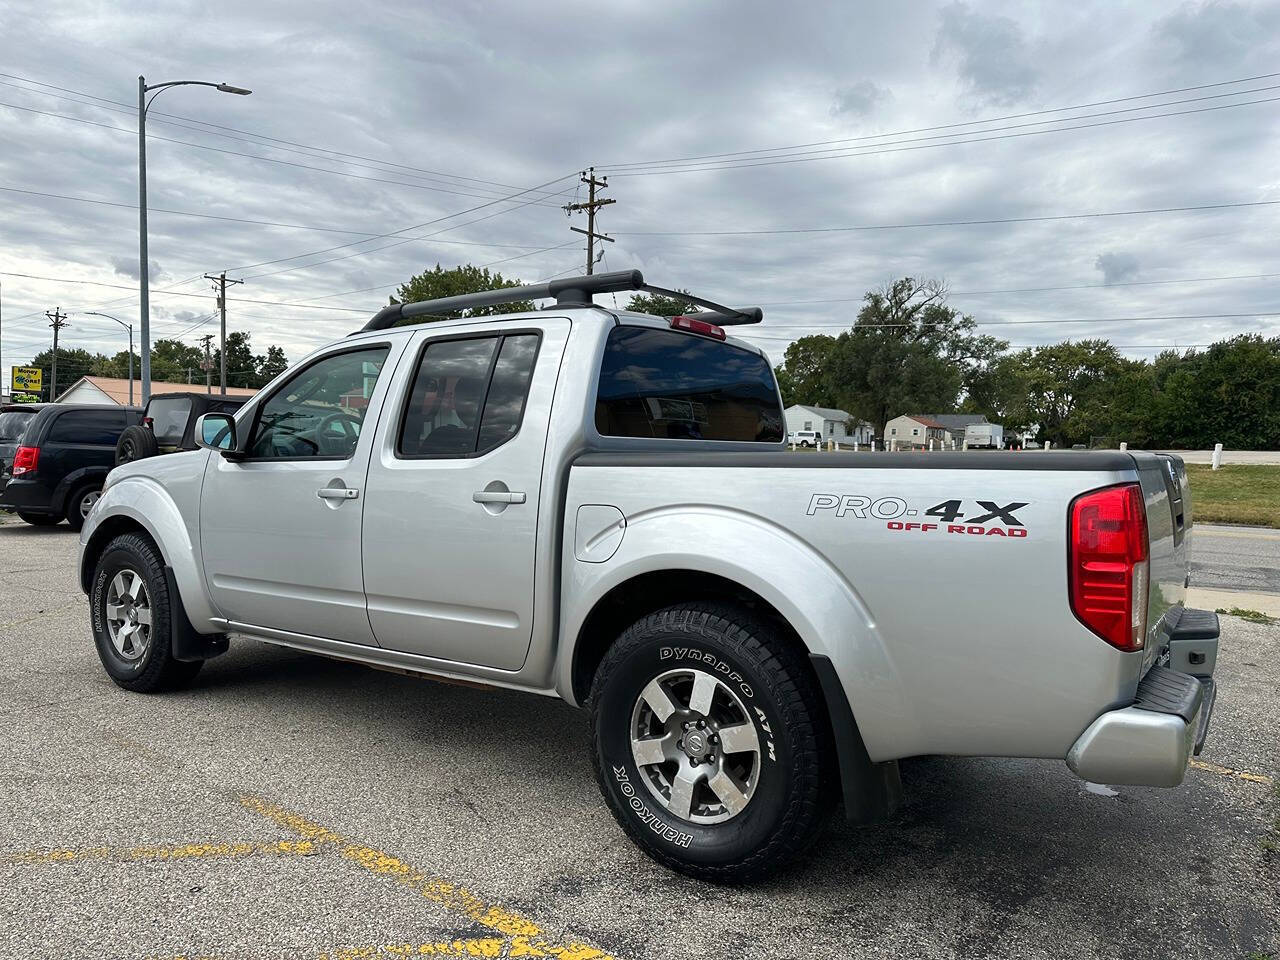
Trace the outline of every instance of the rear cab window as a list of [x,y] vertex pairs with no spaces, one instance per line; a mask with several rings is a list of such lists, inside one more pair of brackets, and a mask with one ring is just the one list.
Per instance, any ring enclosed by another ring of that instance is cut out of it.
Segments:
[[152,430],[158,442],[167,445],[180,444],[192,409],[192,400],[188,397],[175,397],[171,398],[153,398],[148,406],[147,415],[152,421]]
[[768,361],[758,353],[724,342],[674,330],[640,326],[621,326],[611,329],[604,350],[595,409],[595,427],[602,437],[619,437],[776,443],[783,440],[783,414],[774,376]]

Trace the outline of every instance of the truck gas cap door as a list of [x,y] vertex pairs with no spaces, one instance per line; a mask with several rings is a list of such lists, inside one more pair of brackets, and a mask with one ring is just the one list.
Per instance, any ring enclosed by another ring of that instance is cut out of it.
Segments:
[[622,541],[626,525],[625,517],[619,509],[610,505],[587,504],[580,506],[576,514],[575,545],[575,556],[577,560],[592,563],[601,563],[611,559]]

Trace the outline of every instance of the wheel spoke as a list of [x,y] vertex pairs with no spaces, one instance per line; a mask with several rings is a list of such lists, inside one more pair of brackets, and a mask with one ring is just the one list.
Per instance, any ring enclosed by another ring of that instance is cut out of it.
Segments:
[[121,620],[120,613],[123,604],[108,602],[106,606],[106,612],[108,620],[113,621]]
[[747,805],[748,797],[724,771],[718,771],[708,781],[709,785],[731,815],[739,813]]
[[690,699],[690,708],[694,711],[701,714],[705,717],[711,715],[712,703],[716,689],[717,682],[712,675],[699,670],[695,672],[693,687]]
[[632,739],[632,750],[634,759],[638,766],[644,766],[664,763],[666,759],[665,743],[667,739],[665,736],[660,738]]
[[142,625],[151,626],[152,622],[152,615],[150,607],[136,607],[136,615],[138,623]]
[[721,750],[726,754],[747,753],[758,753],[760,748],[757,732],[754,723],[748,721],[743,723],[732,726],[720,728],[718,732]]
[[655,678],[642,691],[641,696],[653,711],[660,723],[665,723],[676,709],[670,698]]
[[128,591],[130,598],[137,601],[144,585],[142,578],[131,570],[129,573],[132,578]]
[[684,819],[688,819],[691,811],[694,788],[702,776],[693,769],[682,766],[679,772],[672,782],[669,806],[672,813]]

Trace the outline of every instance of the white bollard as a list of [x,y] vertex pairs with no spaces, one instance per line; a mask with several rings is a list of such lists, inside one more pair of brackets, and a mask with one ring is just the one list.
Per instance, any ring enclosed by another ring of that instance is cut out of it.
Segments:
[[1119,448],[1121,452],[1127,451],[1127,442],[1123,441],[1119,443]]
[[1052,440],[1046,440],[1043,445],[1042,449],[1046,451],[1050,450],[1052,447]]
[[854,453],[859,452],[859,443],[856,439],[854,442]]
[[963,441],[963,445],[962,449],[963,451],[967,451],[967,439]]
[[796,450],[796,445],[794,441],[793,440],[790,444],[790,448],[791,452]]
[[1221,467],[1223,448],[1223,443],[1216,443],[1212,455],[1211,469],[1216,471]]
[[871,446],[870,448],[872,452],[876,452],[876,442],[874,438],[871,441]]

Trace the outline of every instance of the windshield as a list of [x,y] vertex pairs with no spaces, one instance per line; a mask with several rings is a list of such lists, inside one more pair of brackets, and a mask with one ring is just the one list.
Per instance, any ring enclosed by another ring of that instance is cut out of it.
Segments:
[[0,412],[0,442],[15,442],[20,439],[35,411],[12,411]]

